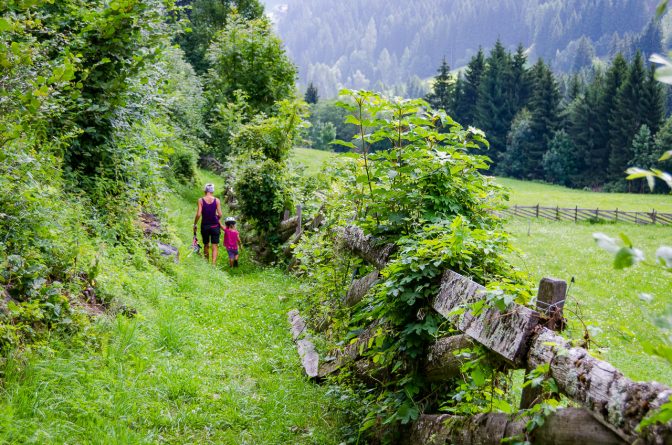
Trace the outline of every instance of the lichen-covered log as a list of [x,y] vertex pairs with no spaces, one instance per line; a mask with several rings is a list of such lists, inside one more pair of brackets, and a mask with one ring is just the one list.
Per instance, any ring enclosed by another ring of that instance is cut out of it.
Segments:
[[293,310],[288,313],[288,317],[291,327],[292,336],[297,345],[297,350],[303,367],[306,373],[310,378],[314,378],[318,377],[319,363],[319,357],[312,342],[306,332],[306,324],[305,322],[297,310]]
[[466,335],[456,335],[438,339],[435,343],[428,348],[425,365],[425,374],[430,381],[439,381],[444,380],[458,376],[462,365],[465,359],[456,354],[457,351],[474,347],[475,343],[471,338]]
[[374,270],[374,271],[361,278],[353,281],[344,300],[345,305],[351,307],[360,302],[366,294],[378,281],[380,274],[379,270]]
[[[631,381],[610,364],[591,356],[585,349],[572,347],[564,338],[545,328],[539,327],[539,332],[534,338],[528,356],[528,363],[531,369],[542,364],[550,363],[550,375],[555,381],[560,391],[575,401],[580,403],[631,441],[635,440],[639,436],[635,429],[644,417],[669,399],[672,393],[670,388],[655,382],[647,383]],[[641,437],[642,443],[661,444],[672,443],[672,424],[668,423],[645,431]]]
[[374,323],[360,333],[356,341],[339,350],[333,351],[329,355],[335,358],[329,362],[324,362],[320,365],[318,374],[320,377],[324,377],[338,370],[346,364],[351,362],[357,359],[367,347],[370,339],[375,336],[376,332],[380,327],[379,323]]
[[[534,328],[539,322],[539,314],[533,310],[513,303],[504,313],[494,308],[487,308],[476,314],[470,310],[470,304],[485,298],[483,294],[485,288],[469,279],[452,271],[447,271],[443,277],[439,294],[433,302],[433,306],[436,311],[451,321],[456,328],[487,348],[503,357],[506,361],[518,367],[523,366],[530,339]],[[461,314],[457,315],[451,312],[461,307],[466,310]]]
[[396,249],[396,245],[382,243],[374,237],[370,235],[365,235],[361,228],[354,226],[348,226],[339,230],[339,238],[345,247],[355,254],[365,260],[379,269],[383,269],[387,263],[390,257]]
[[[449,444],[472,445],[499,445],[503,439],[518,436],[524,438],[526,419],[501,413],[489,413],[466,417],[443,415],[423,415],[412,427],[409,445],[444,445]],[[529,437],[533,444],[554,445],[573,445],[580,444],[603,445],[625,445],[625,441],[599,422],[587,410],[575,408],[565,408],[557,411],[546,418],[544,424],[536,429]]]
[[278,228],[278,233],[283,240],[289,239],[292,235],[296,233],[299,222],[299,216],[294,216],[281,222]]

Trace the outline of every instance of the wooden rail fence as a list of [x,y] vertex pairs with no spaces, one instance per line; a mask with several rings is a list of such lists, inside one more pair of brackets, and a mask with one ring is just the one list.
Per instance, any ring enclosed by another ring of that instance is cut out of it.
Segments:
[[[633,382],[608,363],[593,357],[586,349],[575,347],[558,333],[565,326],[562,312],[567,284],[562,280],[545,279],[540,283],[536,310],[513,303],[503,312],[492,308],[475,313],[470,310],[471,304],[483,298],[484,286],[448,269],[442,277],[440,290],[432,302],[432,308],[450,321],[460,334],[438,339],[429,350],[424,362],[424,372],[430,380],[437,381],[459,376],[461,360],[455,352],[475,344],[485,346],[492,358],[512,369],[533,369],[542,364],[549,364],[548,376],[554,379],[560,392],[582,408],[563,408],[551,415],[541,427],[534,431],[533,442],[550,445],[583,444],[607,445],[631,443],[644,444],[672,444],[672,423],[658,425],[641,432],[636,428],[645,417],[670,399],[672,389],[655,382]],[[492,412],[468,417],[425,413],[411,426],[407,439],[410,445],[477,444],[499,444],[501,439],[523,434],[525,426],[524,412],[519,416]],[[312,378],[319,379],[336,372],[345,365],[352,364],[356,373],[364,376],[372,372],[380,372],[363,355],[370,339],[381,326],[376,321],[360,334],[357,341],[327,355],[322,361],[297,310],[289,313],[292,333],[306,372]],[[380,270],[384,267],[394,250],[394,245],[382,244],[356,227],[348,227],[339,231],[340,242],[348,249]],[[377,282],[379,275],[377,271],[353,281],[345,303],[350,304],[362,298]],[[521,401],[521,410],[539,402],[539,393],[526,388]],[[467,309],[460,315],[456,315],[456,308]]]
[[525,206],[515,205],[498,212],[502,215],[529,218],[542,218],[557,221],[571,221],[575,222],[584,221],[595,221],[602,220],[620,222],[626,222],[645,225],[649,224],[672,225],[672,213],[662,213],[658,212],[654,209],[650,212],[640,212],[624,211],[617,209],[613,210],[595,209],[585,209],[577,207],[573,208],[533,206]]

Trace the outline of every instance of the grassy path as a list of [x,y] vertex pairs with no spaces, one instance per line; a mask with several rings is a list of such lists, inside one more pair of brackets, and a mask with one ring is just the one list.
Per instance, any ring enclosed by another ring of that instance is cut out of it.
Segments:
[[141,444],[149,443],[248,444],[335,444],[340,442],[338,410],[329,410],[331,399],[324,393],[328,390],[305,381],[289,334],[286,316],[297,283],[277,270],[254,268],[243,256],[242,267],[232,272],[225,270],[224,260],[216,270],[197,257],[184,258],[189,244],[194,202],[199,193],[186,189],[183,194],[169,198],[170,218],[181,234],[183,260],[179,265],[159,268],[135,258],[123,266],[114,261],[114,253],[105,262],[99,286],[105,291],[119,296],[124,303],[139,310],[135,318],[102,316],[66,345],[55,339],[21,355],[22,359],[10,359],[6,365],[0,400],[0,443]]

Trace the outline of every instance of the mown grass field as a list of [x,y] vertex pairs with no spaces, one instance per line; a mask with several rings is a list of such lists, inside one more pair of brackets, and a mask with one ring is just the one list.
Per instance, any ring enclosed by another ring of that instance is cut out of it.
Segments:
[[[654,209],[659,212],[672,213],[672,196],[664,195],[613,193],[601,193],[572,189],[554,185],[503,178],[497,178],[497,182],[511,190],[510,199],[510,204],[527,205],[531,206],[539,204],[543,206],[573,208],[577,206],[580,208],[613,210],[617,209],[627,211],[650,211]],[[660,182],[657,186],[665,186]]]
[[333,152],[306,148],[294,148],[291,157],[293,161],[305,167],[307,174],[312,175],[317,174],[325,163],[339,154]]
[[[327,388],[312,384],[305,378],[289,334],[286,313],[291,308],[296,281],[280,271],[252,266],[243,253],[242,268],[230,272],[224,257],[218,268],[213,268],[200,258],[186,256],[191,239],[191,223],[200,185],[169,198],[170,219],[183,243],[180,264],[159,269],[150,263],[116,264],[112,261],[104,265],[98,286],[118,296],[124,304],[137,309],[138,316],[101,316],[84,332],[75,338],[75,345],[54,339],[31,352],[25,351],[6,363],[0,395],[0,443],[79,444],[146,444],[150,443],[193,444],[336,444],[341,442],[343,422],[333,407],[334,399],[326,395]],[[197,182],[212,181],[222,185],[215,177],[209,176]]]

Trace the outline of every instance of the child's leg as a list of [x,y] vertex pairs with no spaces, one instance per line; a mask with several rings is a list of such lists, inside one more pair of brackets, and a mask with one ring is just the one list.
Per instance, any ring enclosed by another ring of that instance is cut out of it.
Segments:
[[234,257],[233,265],[234,267],[238,267],[238,264],[239,254],[236,254]]

